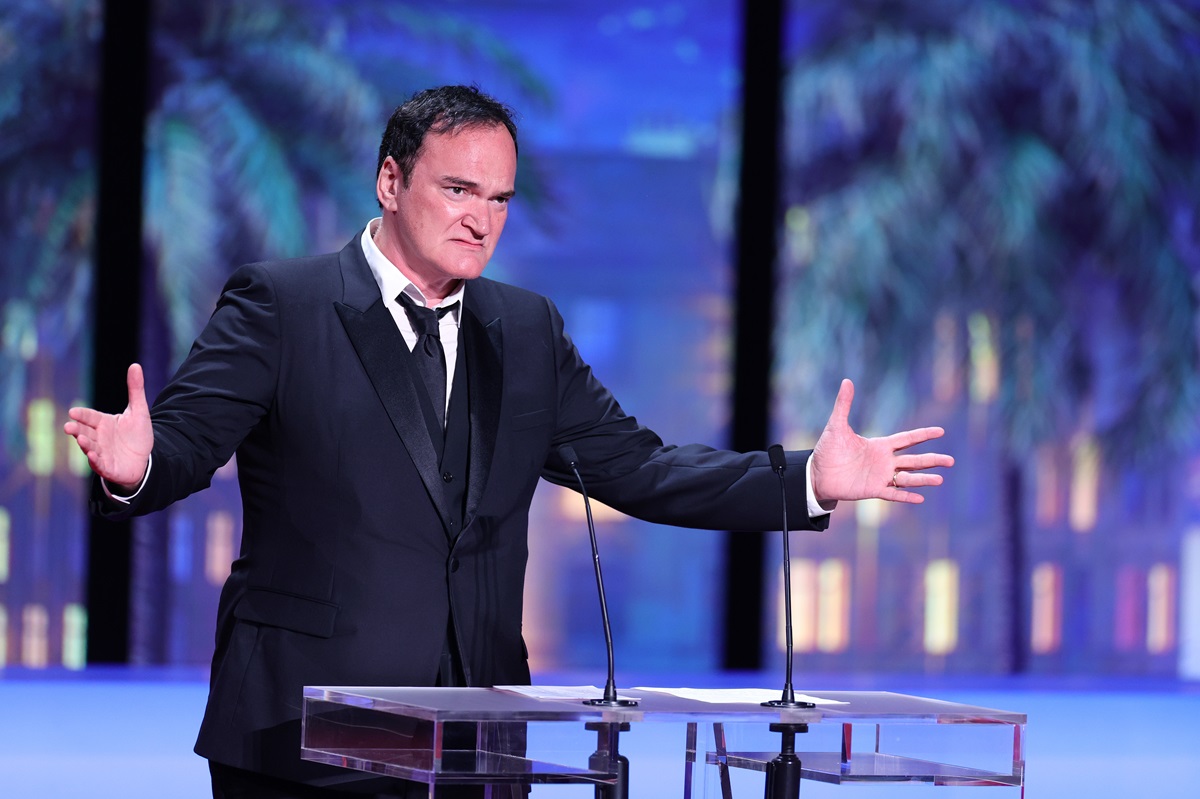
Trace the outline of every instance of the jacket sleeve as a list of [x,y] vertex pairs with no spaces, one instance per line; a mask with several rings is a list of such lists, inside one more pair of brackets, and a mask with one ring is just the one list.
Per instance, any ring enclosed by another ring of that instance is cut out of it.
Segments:
[[153,464],[145,485],[127,506],[106,498],[97,478],[92,494],[94,510],[106,516],[116,518],[153,512],[208,486],[214,472],[229,460],[240,443],[272,406],[279,366],[279,323],[276,297],[270,276],[261,265],[242,266],[228,279],[211,318],[170,382],[155,401],[150,413],[154,431]]
[[[664,445],[660,438],[624,412],[609,391],[597,380],[565,332],[563,322],[553,304],[547,301],[554,341],[558,377],[557,424],[543,475],[550,482],[578,490],[577,481],[560,448],[569,444],[576,454],[578,467],[589,495],[625,513],[647,521],[688,527],[742,531],[778,530],[781,516],[780,484],[765,452],[741,453],[694,444],[683,446]],[[787,452],[786,482],[789,526],[795,529],[826,529],[829,515],[812,518],[808,516],[805,468],[810,451]]]

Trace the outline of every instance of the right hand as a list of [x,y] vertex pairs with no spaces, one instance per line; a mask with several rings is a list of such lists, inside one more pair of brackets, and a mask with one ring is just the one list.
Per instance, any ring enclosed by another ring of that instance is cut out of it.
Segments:
[[73,407],[68,412],[70,420],[64,424],[64,432],[73,437],[86,457],[93,471],[114,487],[135,490],[145,476],[154,442],[154,436],[144,389],[144,378],[141,366],[135,363],[130,366],[127,373],[128,405],[121,414],[106,414],[89,408]]

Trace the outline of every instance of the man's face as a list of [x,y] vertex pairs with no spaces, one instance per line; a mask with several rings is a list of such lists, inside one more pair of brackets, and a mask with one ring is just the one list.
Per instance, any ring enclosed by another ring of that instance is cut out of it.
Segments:
[[473,126],[453,132],[427,135],[407,188],[395,160],[387,157],[378,177],[377,192],[383,208],[382,236],[376,236],[382,252],[428,296],[440,298],[459,280],[479,277],[490,258],[506,222],[508,201],[514,193],[517,157],[513,139],[504,126]]

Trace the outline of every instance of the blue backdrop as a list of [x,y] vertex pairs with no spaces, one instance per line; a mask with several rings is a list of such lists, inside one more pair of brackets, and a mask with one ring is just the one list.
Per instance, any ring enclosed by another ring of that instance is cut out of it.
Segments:
[[[1200,40],[1194,3],[882,2],[793,2],[786,32],[784,195],[780,198],[774,432],[790,446],[814,441],[843,374],[859,384],[853,424],[869,435],[913,423],[945,425],[958,465],[923,508],[840,508],[829,533],[797,539],[793,553],[802,669],[1200,674],[1200,449],[1197,445],[1197,277],[1200,273]],[[143,236],[153,297],[143,320],[142,356],[152,391],[163,384],[209,313],[224,277],[243,261],[339,248],[375,211],[372,186],[377,140],[390,109],[413,91],[440,82],[474,82],[517,108],[522,134],[519,198],[489,274],[548,294],[560,305],[579,348],[627,409],[670,441],[724,444],[729,414],[732,211],[736,203],[741,5],[733,0],[669,3],[309,2],[154,4]],[[0,365],[0,664],[83,666],[84,465],[60,430],[66,408],[87,397],[100,2],[4,2],[0,23]],[[709,671],[719,665],[724,535],[656,528],[601,511],[600,531],[621,663],[631,670]],[[240,539],[234,462],[203,492],[136,526],[134,660],[202,664],[210,654],[216,594]],[[576,495],[545,487],[533,509],[526,631],[536,669],[596,667],[603,657],[582,512]],[[780,588],[770,577],[765,625],[770,653],[777,653]]]

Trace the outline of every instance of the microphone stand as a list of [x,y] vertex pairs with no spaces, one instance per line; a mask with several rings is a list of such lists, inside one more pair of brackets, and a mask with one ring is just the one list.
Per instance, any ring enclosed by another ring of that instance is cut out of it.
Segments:
[[[815,708],[813,703],[796,701],[792,681],[793,666],[792,599],[790,571],[790,554],[785,472],[786,462],[783,447],[777,444],[767,448],[771,466],[779,477],[782,505],[785,614],[786,676],[781,698],[760,703],[765,707],[780,708]],[[770,725],[770,731],[781,733],[781,754],[767,764],[766,774],[765,799],[796,799],[799,795],[801,775],[801,762],[795,753],[795,737],[797,733],[806,733],[809,727],[803,723],[776,723]]]
[[[559,452],[575,476],[584,502],[606,646],[607,660],[607,679],[603,697],[584,700],[584,705],[609,708],[622,708],[638,706],[638,700],[619,698],[615,684],[615,666],[614,647],[593,517],[585,484],[578,468],[578,457],[571,445],[563,445]],[[595,722],[585,724],[585,729],[597,732],[597,750],[589,757],[589,769],[614,773],[616,780],[612,785],[597,785],[595,791],[596,799],[628,799],[629,759],[619,753],[619,732],[629,730],[628,723],[606,722]]]

